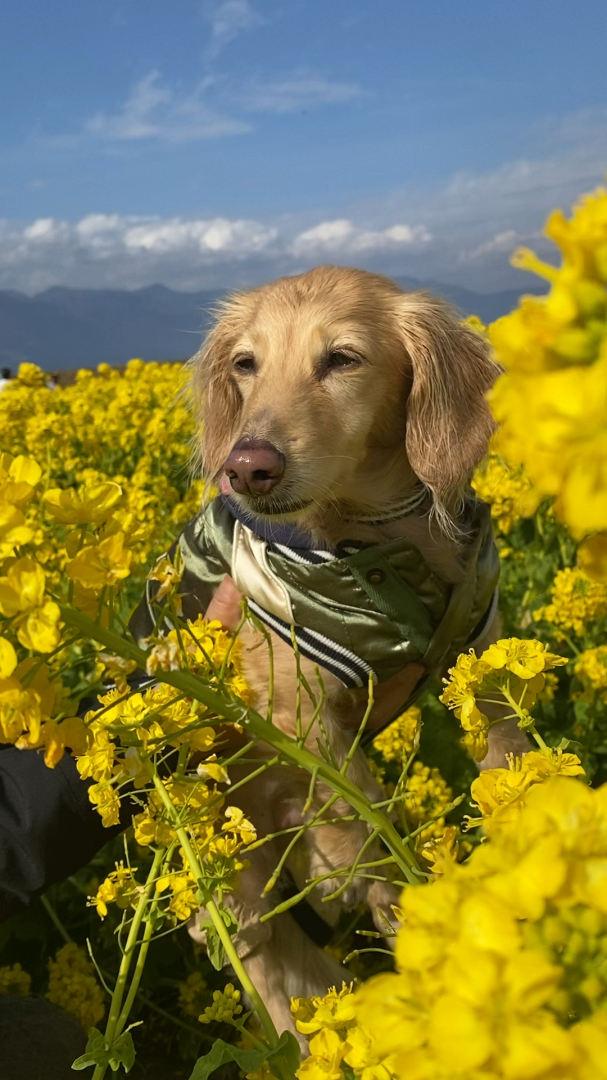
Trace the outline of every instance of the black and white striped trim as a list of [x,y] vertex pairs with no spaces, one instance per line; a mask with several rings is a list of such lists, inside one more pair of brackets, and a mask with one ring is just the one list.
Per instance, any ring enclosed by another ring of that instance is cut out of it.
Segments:
[[[320,664],[337,677],[348,688],[368,686],[369,676],[375,684],[378,680],[376,673],[363,659],[339,644],[308,628],[294,626],[295,639],[300,653],[307,658]],[[251,599],[247,598],[248,607],[259,619],[270,627],[288,644],[292,646],[292,629],[289,624],[267,611]]]
[[309,549],[287,545],[282,543],[268,542],[268,549],[292,561],[303,564],[316,565],[335,561],[337,557],[335,553],[322,549]]

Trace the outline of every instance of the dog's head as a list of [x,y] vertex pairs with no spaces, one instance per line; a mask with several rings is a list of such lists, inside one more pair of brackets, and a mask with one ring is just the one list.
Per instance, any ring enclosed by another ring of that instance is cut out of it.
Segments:
[[339,503],[368,510],[381,507],[421,479],[432,492],[440,517],[452,513],[472,471],[485,454],[493,425],[484,396],[498,372],[483,338],[461,323],[447,303],[425,293],[408,293],[386,278],[359,270],[326,266],[230,297],[221,306],[216,323],[194,361],[193,391],[201,422],[200,449],[206,478],[231,489],[245,509],[260,515],[298,515],[308,507]]

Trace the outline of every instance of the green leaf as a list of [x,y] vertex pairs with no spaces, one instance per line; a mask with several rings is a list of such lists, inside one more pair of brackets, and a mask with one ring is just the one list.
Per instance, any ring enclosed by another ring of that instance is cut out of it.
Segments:
[[271,1065],[272,1071],[282,1080],[291,1080],[300,1064],[300,1049],[296,1038],[291,1032],[285,1031],[274,1048],[267,1047],[263,1048],[242,1049],[226,1043],[220,1039],[216,1040],[210,1052],[197,1061],[189,1080],[205,1080],[219,1067],[229,1061],[234,1061],[245,1074],[257,1071],[265,1061]]
[[134,1065],[136,1053],[131,1032],[126,1030],[112,1045],[110,1053],[109,1064],[115,1073],[122,1064],[124,1068],[125,1073],[128,1073]]
[[104,1035],[95,1028],[90,1031],[85,1053],[74,1061],[71,1067],[76,1072],[95,1065],[109,1067],[116,1073],[121,1065],[128,1074],[135,1061],[136,1052],[130,1030],[126,1031],[115,1040],[110,1046],[106,1042]]
[[209,1053],[198,1059],[189,1080],[205,1080],[219,1067],[229,1061],[234,1061],[246,1074],[259,1069],[266,1059],[267,1055],[266,1051],[261,1049],[254,1049],[244,1050],[226,1043],[221,1039],[217,1039]]
[[75,1060],[71,1067],[74,1071],[80,1071],[92,1065],[107,1065],[109,1061],[106,1048],[105,1039],[101,1032],[95,1028],[90,1029],[89,1036],[84,1054]]
[[301,1064],[301,1052],[299,1044],[294,1034],[286,1030],[281,1036],[277,1045],[268,1056],[266,1060],[271,1064],[272,1072],[283,1080],[290,1080]]
[[210,920],[205,920],[211,924],[206,928],[206,945],[207,955],[213,967],[219,971],[222,969],[225,958],[225,949],[214,926]]
[[[217,931],[212,920],[208,917],[202,919],[199,924],[199,928],[206,930],[206,947],[208,957],[213,967],[218,971],[222,969],[225,958],[225,950]],[[230,911],[224,909],[220,909],[220,913],[223,921],[230,935],[232,936],[238,931],[238,923],[236,919]]]

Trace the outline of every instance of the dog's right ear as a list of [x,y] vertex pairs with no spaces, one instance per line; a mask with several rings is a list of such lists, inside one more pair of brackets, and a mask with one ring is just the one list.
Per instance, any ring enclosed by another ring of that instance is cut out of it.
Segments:
[[218,483],[224,462],[235,440],[237,423],[242,405],[242,399],[232,374],[230,366],[230,354],[241,326],[246,294],[239,294],[228,299],[217,310],[217,321],[203,343],[199,351],[190,363],[193,370],[191,384],[197,427],[195,438],[195,456],[201,465],[205,478],[212,483]]

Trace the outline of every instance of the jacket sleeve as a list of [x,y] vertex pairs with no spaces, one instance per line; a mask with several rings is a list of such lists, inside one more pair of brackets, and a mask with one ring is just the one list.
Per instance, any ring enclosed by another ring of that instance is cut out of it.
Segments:
[[[183,572],[179,589],[182,605],[182,615],[184,619],[194,621],[200,615],[204,615],[218,586],[230,569],[229,565],[213,547],[206,532],[204,518],[202,514],[189,522],[167,553],[174,561],[178,548],[183,565]],[[151,635],[158,620],[159,609],[164,605],[155,599],[160,587],[159,582],[148,579],[142,599],[129,619],[129,629],[138,644]]]
[[67,753],[54,770],[47,767],[41,754],[33,750],[21,750],[5,745],[0,747],[0,921],[14,915],[52,884],[67,877],[86,864],[107,841],[121,832],[129,823],[128,811],[125,806],[125,819],[119,826],[104,828],[100,817],[88,800],[89,781],[83,781],[77,771],[75,762]]

